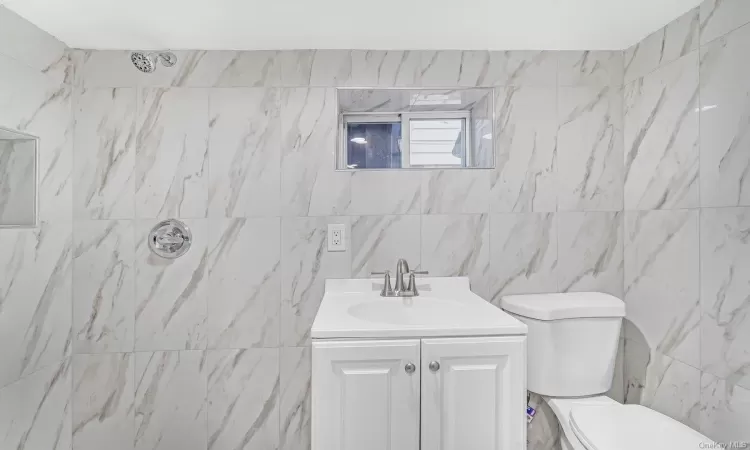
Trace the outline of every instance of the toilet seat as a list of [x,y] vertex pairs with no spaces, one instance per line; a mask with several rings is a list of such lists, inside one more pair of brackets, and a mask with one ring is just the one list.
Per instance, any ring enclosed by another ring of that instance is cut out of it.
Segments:
[[680,450],[702,448],[713,441],[683,424],[651,409],[638,405],[628,405],[614,404],[606,405],[578,404],[570,410],[570,425],[574,434],[587,450]]

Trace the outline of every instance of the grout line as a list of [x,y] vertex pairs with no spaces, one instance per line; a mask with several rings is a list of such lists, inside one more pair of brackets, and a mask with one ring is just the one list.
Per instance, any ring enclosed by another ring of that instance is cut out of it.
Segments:
[[704,24],[699,22],[699,27],[698,46],[697,48],[702,50],[703,47],[711,46],[719,40],[726,37],[744,27],[750,25],[750,21],[745,22],[737,26],[726,31],[722,34],[716,37],[709,41],[702,43],[702,38],[703,32],[702,28]]

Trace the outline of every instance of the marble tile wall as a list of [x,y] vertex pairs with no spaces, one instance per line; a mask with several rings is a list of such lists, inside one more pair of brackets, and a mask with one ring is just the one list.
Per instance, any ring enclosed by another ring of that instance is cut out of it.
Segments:
[[746,184],[750,167],[750,67],[745,56],[750,50],[750,2],[742,0],[708,0],[625,52],[624,121],[624,297],[628,308],[624,357],[625,401],[644,404],[677,419],[718,441],[750,440],[750,346],[750,320],[748,294],[750,259],[750,187]]
[[71,210],[72,193],[71,170],[73,165],[72,66],[65,45],[0,5],[0,126],[39,136],[39,226],[35,228],[0,229],[0,368],[0,448],[70,450],[71,446],[72,407],[71,398],[72,367],[69,361],[72,347],[73,229]]
[[[390,268],[399,256],[438,276],[469,276],[474,290],[491,302],[508,293],[602,290],[623,295],[623,178],[622,52],[382,52],[376,51],[178,52],[179,65],[146,76],[132,68],[126,51],[72,51],[75,68],[75,164],[73,170],[73,407],[73,449],[96,449],[110,432],[118,436],[118,448],[261,449],[308,449],[310,440],[310,327],[321,300],[325,278],[366,277],[372,271]],[[496,86],[497,169],[489,170],[409,172],[333,172],[336,133],[335,86]],[[191,252],[171,262],[149,254],[145,238],[152,224],[165,217],[182,218],[194,232]],[[326,230],[329,222],[347,225],[348,251],[327,253]],[[555,437],[557,424],[552,415],[548,428]],[[550,440],[545,430],[535,442]]]

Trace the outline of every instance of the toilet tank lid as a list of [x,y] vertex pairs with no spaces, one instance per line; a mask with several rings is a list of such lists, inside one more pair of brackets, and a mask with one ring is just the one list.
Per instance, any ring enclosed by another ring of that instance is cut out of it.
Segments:
[[562,293],[511,295],[502,297],[501,302],[502,309],[519,316],[545,321],[574,318],[625,317],[625,305],[623,301],[611,295],[597,292],[580,292],[576,293]]

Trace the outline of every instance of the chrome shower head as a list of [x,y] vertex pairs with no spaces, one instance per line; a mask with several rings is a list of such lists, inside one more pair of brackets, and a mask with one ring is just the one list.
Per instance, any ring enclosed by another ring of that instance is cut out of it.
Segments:
[[131,61],[137,69],[145,73],[151,73],[156,70],[157,62],[159,60],[164,67],[171,67],[175,65],[177,61],[175,54],[170,52],[147,53],[139,52],[131,52]]

